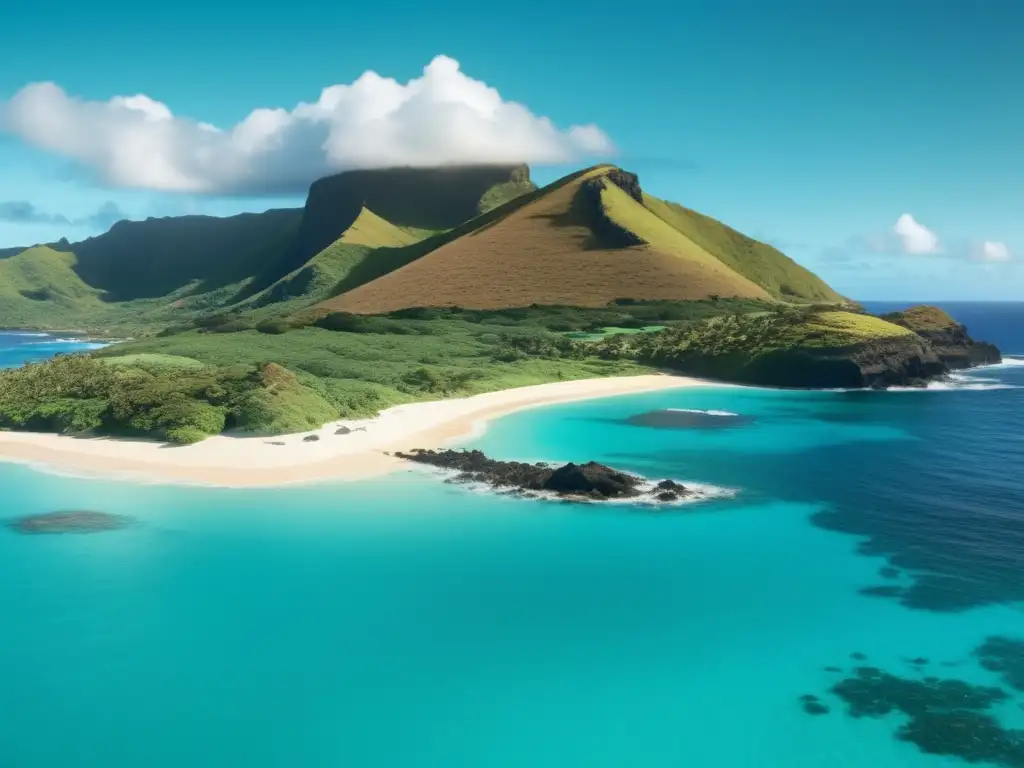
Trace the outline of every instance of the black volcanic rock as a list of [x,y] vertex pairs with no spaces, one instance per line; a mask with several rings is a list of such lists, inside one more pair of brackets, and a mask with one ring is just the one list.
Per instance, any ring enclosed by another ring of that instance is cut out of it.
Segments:
[[543,489],[569,495],[598,495],[602,497],[609,498],[637,495],[636,486],[640,483],[639,479],[595,462],[578,465],[571,462],[553,471],[542,485]]
[[[646,242],[640,236],[617,223],[609,217],[602,204],[601,195],[615,171],[603,176],[599,176],[586,180],[579,189],[573,205],[605,247],[620,248],[642,245]],[[632,177],[632,187],[624,190],[632,196],[634,191],[639,195],[642,203],[642,195],[637,178],[634,174],[618,171],[624,182],[630,187],[630,182],[626,177]]]
[[584,464],[568,463],[556,468],[540,463],[536,464],[492,459],[479,450],[430,450],[418,449],[408,453],[396,452],[396,457],[457,472],[456,482],[481,482],[496,488],[517,490],[523,492],[546,492],[569,499],[606,500],[620,498],[634,498],[669,502],[695,495],[694,491],[674,481],[666,480],[651,488],[640,478],[592,461]]
[[133,523],[132,518],[95,511],[60,511],[19,517],[9,522],[9,527],[16,532],[24,534],[48,534],[93,533],[121,529],[129,526]]
[[609,180],[628,194],[637,202],[643,205],[644,203],[643,194],[637,174],[616,168],[606,175]]
[[969,335],[966,326],[957,322],[944,311],[937,307],[922,305],[898,312],[882,315],[883,319],[913,331],[920,337],[925,340],[943,365],[952,370],[964,369],[981,365],[994,364],[1002,361],[1001,353],[995,345],[986,342],[973,340]]

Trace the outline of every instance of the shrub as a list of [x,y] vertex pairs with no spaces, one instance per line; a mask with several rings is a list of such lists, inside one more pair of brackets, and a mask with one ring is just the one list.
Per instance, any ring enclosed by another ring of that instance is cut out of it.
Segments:
[[260,333],[276,335],[287,333],[292,327],[287,321],[277,319],[263,321],[257,324],[255,328]]

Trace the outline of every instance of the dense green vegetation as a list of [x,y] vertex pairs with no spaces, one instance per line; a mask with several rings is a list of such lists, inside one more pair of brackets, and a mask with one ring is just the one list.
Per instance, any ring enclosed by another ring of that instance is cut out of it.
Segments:
[[371,317],[335,313],[317,318],[314,325],[295,327],[278,320],[275,329],[255,328],[242,316],[232,314],[210,315],[192,327],[170,330],[158,338],[118,344],[85,356],[67,357],[0,373],[0,427],[69,432],[92,430],[112,434],[147,434],[178,443],[192,442],[223,430],[240,429],[264,433],[302,432],[337,418],[370,416],[391,405],[418,400],[469,394],[553,381],[642,371],[629,360],[602,359],[564,335],[564,331],[611,325],[641,327],[654,318],[702,317],[716,310],[717,302],[682,304],[627,305],[584,311],[563,307],[540,307],[488,312],[418,309]]
[[850,358],[874,345],[900,344],[908,339],[913,345],[920,341],[914,332],[869,315],[835,310],[828,306],[782,307],[768,311],[721,315],[703,321],[678,323],[657,333],[612,336],[593,344],[598,354],[608,359],[621,359],[678,371],[725,380],[778,385],[789,383],[795,386],[843,386],[848,377],[851,386],[855,386],[860,373]]
[[873,340],[915,335],[910,331],[872,316],[811,307],[784,307],[773,311],[723,315],[700,322],[681,323],[662,332],[631,336],[614,336],[601,343],[600,348],[605,352],[622,350],[621,354],[643,360],[658,361],[685,360],[688,356],[705,357],[738,353],[751,357],[781,350],[798,349],[841,349]]
[[293,431],[317,426],[332,417],[336,410],[314,391],[301,385],[295,375],[277,365],[215,367],[154,364],[138,361],[132,365],[105,365],[103,361],[89,356],[70,355],[0,374],[0,427],[76,433],[88,431],[115,434],[144,434],[180,444],[192,443],[234,426],[259,431]]
[[835,310],[828,305],[795,307],[757,300],[709,300],[694,302],[624,302],[593,309],[540,306],[494,310],[412,308],[372,317],[341,312],[263,321],[254,326],[251,317],[232,313],[207,316],[191,326],[169,329],[156,338],[118,344],[93,353],[0,372],[0,427],[75,432],[90,430],[119,434],[142,433],[185,444],[231,428],[263,433],[302,432],[334,419],[368,416],[397,403],[482,392],[551,381],[667,369],[728,380],[806,385],[857,385],[859,370],[850,357],[873,345],[919,344],[917,333],[869,315]]
[[[316,181],[302,210],[279,210],[220,219],[198,216],[119,223],[106,234],[80,242],[0,252],[0,326],[73,330],[134,339],[93,353],[0,372],[0,428],[149,435],[184,444],[227,430],[273,433],[305,431],[337,418],[369,416],[390,405],[552,381],[650,370],[653,365],[691,370],[694,360],[753,359],[784,349],[828,348],[907,331],[871,318],[805,306],[811,302],[839,304],[843,298],[778,251],[682,207],[643,195],[635,175],[597,165],[536,189],[525,166],[355,171]],[[439,301],[494,309],[417,307],[406,292],[384,309],[349,308],[346,296],[421,269],[439,263],[423,296],[424,304],[461,279],[469,301]],[[514,306],[513,272],[525,303],[542,300],[559,306]],[[540,286],[559,288],[544,299]]]

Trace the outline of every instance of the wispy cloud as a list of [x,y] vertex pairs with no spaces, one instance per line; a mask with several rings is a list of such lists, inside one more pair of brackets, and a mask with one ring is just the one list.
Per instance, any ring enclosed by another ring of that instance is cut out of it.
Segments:
[[29,201],[0,201],[0,221],[18,224],[48,224],[72,226],[87,226],[97,228],[108,228],[116,222],[127,217],[114,202],[109,201],[100,206],[94,213],[81,217],[69,217],[63,214],[46,212],[40,209]]
[[609,137],[595,124],[581,124],[562,129],[518,103],[504,100],[497,90],[463,73],[457,60],[439,55],[416,77],[403,84],[369,70],[351,83],[324,88],[318,100],[291,108],[258,108],[232,127],[222,128],[174,115],[168,106],[146,95],[116,96],[106,101],[87,101],[70,96],[53,82],[30,83],[0,106],[0,127],[32,145],[70,159],[96,173],[105,182],[117,186],[206,194],[301,194],[315,178],[344,169],[395,166],[424,166],[454,163],[558,163],[611,155],[615,149]]
[[1013,257],[1009,245],[1000,241],[979,239],[975,241],[965,240],[948,241],[909,213],[902,213],[888,231],[872,233],[852,238],[843,249],[849,251],[868,251],[879,254],[916,257],[923,256],[937,256],[955,259],[966,259],[994,263],[1010,261]]
[[1012,258],[1012,254],[1006,243],[997,241],[984,241],[975,245],[971,250],[971,256],[976,260],[987,262],[1004,262],[1008,261]]

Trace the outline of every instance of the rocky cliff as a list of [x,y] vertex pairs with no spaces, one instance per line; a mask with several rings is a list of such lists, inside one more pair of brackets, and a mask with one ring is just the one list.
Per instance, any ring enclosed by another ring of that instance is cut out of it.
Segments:
[[486,165],[425,168],[398,168],[348,171],[320,179],[312,184],[294,236],[278,257],[247,289],[252,294],[302,266],[311,258],[339,238],[355,221],[364,207],[395,226],[431,231],[439,231],[451,229],[477,216],[492,197],[501,198],[503,190],[512,196],[535,188],[530,179],[528,166],[523,165]]
[[916,306],[903,311],[884,315],[883,319],[911,330],[924,339],[944,365],[950,369],[963,369],[981,365],[1001,363],[1001,353],[995,345],[987,342],[974,340],[969,336],[967,327],[955,320],[943,310],[932,306]]
[[762,386],[805,388],[884,388],[892,386],[924,386],[928,380],[944,376],[953,370],[1001,361],[999,350],[991,344],[971,340],[964,327],[945,314],[936,315],[933,308],[919,308],[884,318],[844,311],[790,308],[754,316],[721,317],[696,328],[681,327],[625,343],[614,341],[605,346],[612,353],[693,375]]

